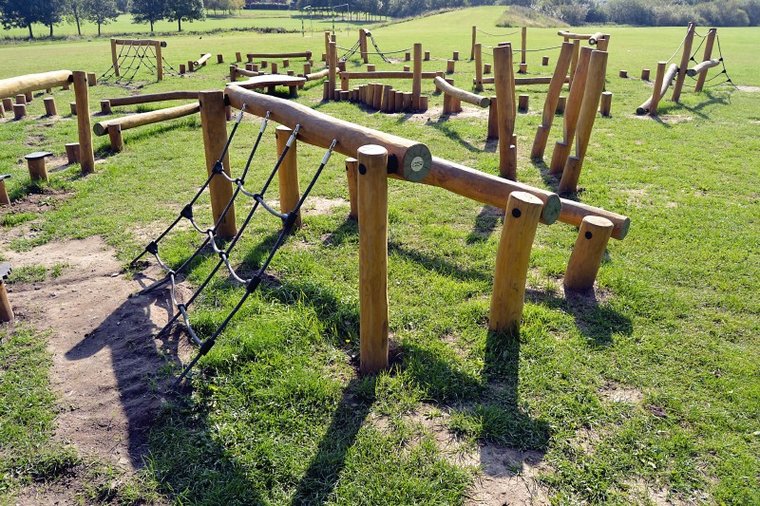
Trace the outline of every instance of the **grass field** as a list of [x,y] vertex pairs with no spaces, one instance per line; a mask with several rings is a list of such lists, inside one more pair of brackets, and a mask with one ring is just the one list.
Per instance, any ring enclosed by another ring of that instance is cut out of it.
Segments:
[[[519,342],[489,342],[486,326],[500,223],[498,217],[474,202],[431,187],[390,180],[390,328],[399,358],[392,370],[373,378],[358,377],[351,358],[358,353],[358,232],[348,212],[342,157],[335,156],[314,194],[337,205],[305,216],[303,229],[288,241],[271,266],[275,282],[253,296],[192,379],[193,394],[168,404],[152,429],[146,466],[107,494],[85,487],[80,491],[83,502],[210,504],[461,504],[498,465],[537,487],[537,495],[558,504],[760,504],[760,298],[756,297],[760,273],[760,73],[756,57],[760,28],[719,29],[721,47],[730,76],[747,91],[713,86],[696,95],[688,79],[680,104],[663,101],[660,121],[635,117],[634,109],[652,93],[639,79],[618,79],[619,68],[634,76],[672,55],[686,28],[602,27],[612,35],[606,88],[614,93],[612,118],[597,118],[577,199],[631,217],[631,233],[622,241],[612,240],[599,275],[596,300],[568,299],[561,293],[562,277],[577,231],[561,223],[539,228],[532,253],[528,295]],[[76,139],[76,122],[69,116],[43,120],[41,97],[31,104],[31,119],[0,123],[0,167],[14,175],[8,187],[14,200],[36,192],[70,195],[41,215],[0,210],[3,231],[26,226],[30,231],[7,246],[20,252],[46,242],[101,235],[125,263],[144,247],[142,234],[168,224],[205,178],[199,120],[194,118],[125,132],[126,151],[110,156],[107,138],[96,138],[97,173],[82,179],[76,166],[55,173],[41,189],[28,182],[22,156],[41,147],[62,155],[64,143]],[[84,467],[99,477],[119,475],[52,438],[57,401],[45,379],[50,364],[42,343],[55,337],[23,326],[12,335],[6,328],[0,352],[0,498],[12,504],[29,484],[54,487],[69,470]],[[473,114],[423,121],[403,115],[373,114],[347,103],[321,103],[321,85],[308,85],[297,100],[329,114],[427,143],[433,154],[497,174],[498,154],[485,142],[486,116]],[[492,32],[504,8],[480,7],[394,24],[372,30],[382,50],[397,50],[421,41],[433,55],[425,70],[441,70],[454,49],[468,56],[472,23]],[[111,64],[107,40],[0,46],[0,78],[60,68],[105,72]],[[229,61],[236,50],[323,50],[322,35],[230,33],[167,37],[166,59],[175,66],[204,52],[223,53]],[[542,187],[553,185],[527,157],[543,103],[542,88],[529,88],[531,113],[517,115],[519,180]],[[195,326],[207,333],[221,321],[243,292],[218,276],[192,314]],[[195,74],[144,85],[140,93],[174,89],[221,89],[228,66],[212,63]],[[237,249],[236,263],[255,268],[273,238],[273,222],[267,216],[255,221]],[[233,172],[243,165],[260,122],[245,120],[231,151]],[[191,253],[197,237],[182,231],[166,242],[163,255],[175,266]],[[272,132],[262,144],[252,180],[261,181],[276,157]],[[553,28],[530,28],[529,48],[553,47],[560,41]],[[302,182],[314,172],[323,151],[300,146]],[[556,49],[529,53],[529,73],[549,74],[538,62],[545,53],[555,63]],[[118,86],[91,87],[91,102],[128,92]],[[472,81],[473,64],[460,60],[454,79],[461,87]],[[215,261],[207,256],[194,267],[187,281],[198,284]],[[54,91],[59,110],[67,113],[73,92]],[[356,38],[355,31],[338,33],[338,44],[351,47]],[[43,269],[21,273],[29,279],[56,275]],[[562,126],[558,117],[549,142],[556,141]],[[277,19],[269,26],[290,26],[301,22]],[[442,97],[432,95],[431,109],[441,108]]]

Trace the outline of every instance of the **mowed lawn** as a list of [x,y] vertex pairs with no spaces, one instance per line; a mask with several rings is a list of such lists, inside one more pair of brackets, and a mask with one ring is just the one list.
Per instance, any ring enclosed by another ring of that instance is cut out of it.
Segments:
[[[760,28],[719,29],[720,44],[730,76],[741,89],[715,85],[696,95],[688,77],[680,105],[663,100],[660,120],[635,117],[635,108],[651,94],[651,87],[637,79],[640,71],[672,56],[686,28],[581,27],[612,33],[606,88],[613,93],[612,118],[597,118],[581,180],[580,201],[630,216],[633,226],[624,241],[610,240],[594,299],[565,297],[561,280],[578,231],[565,224],[540,225],[532,252],[527,299],[519,342],[488,338],[487,322],[495,256],[501,229],[497,212],[437,188],[390,180],[390,328],[397,360],[390,372],[361,378],[354,368],[358,347],[358,232],[348,213],[343,157],[335,156],[313,192],[324,204],[304,217],[304,227],[287,242],[271,266],[275,281],[254,295],[192,377],[193,395],[168,404],[152,430],[146,465],[135,477],[121,477],[117,469],[104,470],[51,437],[58,404],[44,378],[48,362],[41,343],[50,336],[22,327],[12,338],[6,328],[0,351],[0,495],[10,503],[32,481],[51,487],[84,461],[105,485],[82,489],[83,500],[196,504],[466,504],[486,483],[522,480],[538,495],[555,503],[662,504],[760,504],[760,298],[756,295],[760,273],[760,72],[757,62]],[[62,119],[42,119],[42,97],[32,102],[30,119],[0,123],[0,171],[13,173],[8,189],[15,200],[34,192],[69,192],[71,196],[40,216],[0,210],[3,231],[29,226],[33,233],[15,239],[9,246],[21,252],[44,242],[101,235],[126,263],[144,247],[144,234],[169,223],[206,177],[199,118],[192,118],[124,132],[125,152],[110,155],[107,138],[96,138],[97,173],[82,179],[75,167],[53,173],[49,184],[38,189],[28,181],[22,155],[41,148],[63,155],[63,145],[76,139],[76,123],[67,110],[74,93],[54,90]],[[466,106],[464,115],[439,118],[442,96],[431,95],[428,118],[372,113],[348,103],[321,103],[322,85],[309,83],[297,100],[328,114],[427,143],[433,154],[496,174],[499,154],[485,140],[487,114]],[[469,58],[471,24],[498,35],[513,31],[493,26],[504,8],[480,7],[372,28],[380,49],[401,51],[420,41],[433,57],[423,68],[442,71],[453,50],[461,51],[454,82],[468,89],[475,71]],[[167,37],[166,59],[175,67],[203,52],[224,53],[226,64],[212,62],[193,75],[145,84],[140,93],[177,89],[222,89],[234,51],[323,50],[323,36],[230,33]],[[106,72],[110,64],[108,40],[0,46],[0,78],[61,68]],[[544,100],[544,86],[518,90],[530,95],[530,113],[517,115],[519,181],[546,188],[556,186],[528,156]],[[207,334],[221,322],[243,292],[219,275],[191,314],[196,327]],[[277,228],[269,216],[255,219],[232,259],[248,269],[258,265]],[[249,117],[242,124],[231,152],[233,173],[242,169],[260,123]],[[176,266],[193,251],[198,236],[182,231],[164,242],[165,257]],[[277,156],[271,130],[264,137],[249,185],[260,185]],[[554,28],[530,28],[528,48],[551,48],[561,41]],[[300,146],[301,183],[313,174],[324,150]],[[548,75],[553,67],[540,67],[541,55],[556,61],[557,48],[528,53],[529,74]],[[101,85],[90,89],[93,112],[101,98],[128,94],[123,88]],[[187,281],[197,285],[215,264],[209,255],[195,265]],[[338,44],[350,48],[358,37],[355,30],[338,32]],[[486,47],[506,38],[519,46],[519,35],[482,36]],[[559,116],[552,130],[546,161],[562,129]],[[207,199],[201,199],[196,212],[208,219]],[[402,63],[386,64],[372,57],[378,68],[400,68]],[[631,79],[618,79],[619,69],[627,69]],[[400,81],[393,85],[407,91],[411,83]]]

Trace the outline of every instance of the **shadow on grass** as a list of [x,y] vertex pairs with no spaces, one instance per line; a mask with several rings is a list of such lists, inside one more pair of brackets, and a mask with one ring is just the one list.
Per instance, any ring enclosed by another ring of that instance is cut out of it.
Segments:
[[503,222],[504,213],[504,209],[488,205],[483,205],[476,219],[472,229],[466,239],[467,244],[472,244],[485,241],[489,238],[500,223]]
[[450,125],[446,120],[449,116],[441,116],[440,120],[428,122],[431,126],[442,133],[447,137],[459,143],[463,147],[469,151],[475,153],[480,153],[484,150],[479,147],[474,145],[468,141],[461,137],[459,133],[452,129]]

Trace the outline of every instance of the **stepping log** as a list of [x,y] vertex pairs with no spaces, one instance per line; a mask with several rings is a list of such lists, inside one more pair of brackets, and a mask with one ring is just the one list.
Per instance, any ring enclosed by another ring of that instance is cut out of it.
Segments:
[[5,284],[12,271],[11,264],[6,262],[0,264],[0,322],[8,322],[12,321],[14,317],[11,305],[10,304]]
[[41,152],[36,152],[26,155],[25,158],[27,161],[30,177],[33,181],[40,180],[47,181],[48,177],[45,159],[54,154],[50,152],[40,151]]

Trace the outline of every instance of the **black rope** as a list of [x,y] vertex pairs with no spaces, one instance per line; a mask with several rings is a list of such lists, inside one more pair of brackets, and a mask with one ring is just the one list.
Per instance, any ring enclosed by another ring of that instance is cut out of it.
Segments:
[[498,34],[490,33],[484,30],[477,28],[476,30],[479,32],[489,36],[496,37],[503,37],[512,35],[516,34],[520,32],[520,30],[515,31],[502,34]]

